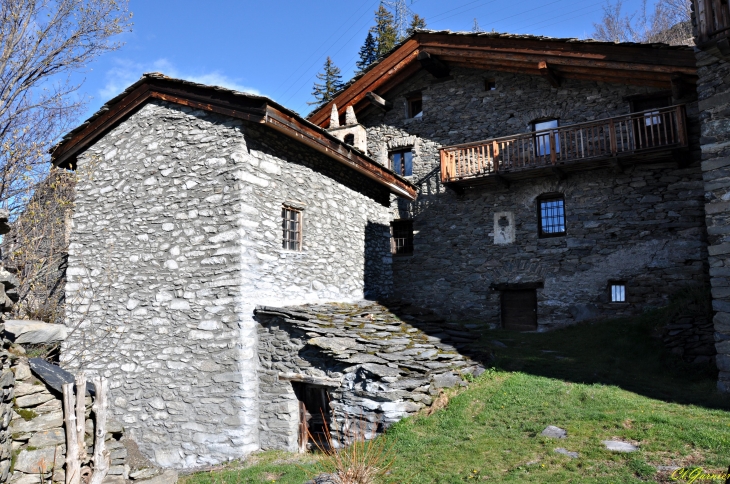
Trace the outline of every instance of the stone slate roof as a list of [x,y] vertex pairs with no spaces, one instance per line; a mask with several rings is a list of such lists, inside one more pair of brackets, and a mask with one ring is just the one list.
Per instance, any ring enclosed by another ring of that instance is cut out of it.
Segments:
[[[326,304],[285,307],[258,306],[255,311],[256,316],[275,317],[294,328],[303,331],[310,338],[306,343],[339,363],[363,369],[377,379],[386,379],[388,387],[401,390],[405,387],[410,390],[420,387],[422,392],[437,394],[439,389],[465,384],[461,376],[466,373],[476,375],[484,371],[482,365],[459,353],[457,346],[473,340],[474,335],[458,325],[445,323],[430,311],[412,307],[395,305],[388,307],[368,300],[357,304]],[[414,314],[403,314],[396,316],[393,311],[403,309]]]

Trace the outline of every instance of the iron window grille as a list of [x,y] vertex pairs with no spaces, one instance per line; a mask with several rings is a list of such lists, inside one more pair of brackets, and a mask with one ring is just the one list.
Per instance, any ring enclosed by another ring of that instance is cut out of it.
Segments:
[[412,220],[397,220],[392,222],[391,223],[391,253],[395,255],[413,255],[413,225]]
[[566,235],[565,203],[563,195],[552,195],[542,197],[538,199],[538,225],[539,237],[553,237],[562,236]]
[[397,174],[403,176],[412,176],[413,173],[412,168],[413,154],[410,148],[409,149],[396,151],[391,152],[389,156],[391,164],[391,169]]
[[623,282],[609,282],[611,301],[613,303],[623,303],[627,302],[626,295],[626,284]]
[[286,250],[301,251],[302,243],[302,211],[290,207],[284,206],[282,209],[282,225],[283,233],[282,248]]

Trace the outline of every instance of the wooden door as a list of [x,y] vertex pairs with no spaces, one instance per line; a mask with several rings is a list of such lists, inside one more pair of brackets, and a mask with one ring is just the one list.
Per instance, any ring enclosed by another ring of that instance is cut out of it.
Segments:
[[537,329],[537,298],[535,289],[526,289],[524,290],[504,290],[501,294],[501,306],[502,322],[503,328],[518,331],[532,331]]

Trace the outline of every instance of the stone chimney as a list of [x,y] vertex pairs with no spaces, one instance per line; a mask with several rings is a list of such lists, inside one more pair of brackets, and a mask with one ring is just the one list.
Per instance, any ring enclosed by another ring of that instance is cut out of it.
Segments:
[[333,104],[328,132],[345,143],[367,154],[367,133],[364,127],[357,122],[353,106],[348,106],[346,110],[344,127],[339,125],[339,114],[336,105]]

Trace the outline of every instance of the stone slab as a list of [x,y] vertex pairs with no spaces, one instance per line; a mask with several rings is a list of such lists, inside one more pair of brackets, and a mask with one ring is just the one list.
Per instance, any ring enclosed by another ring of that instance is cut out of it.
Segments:
[[550,425],[543,430],[540,435],[552,438],[563,439],[567,437],[567,431],[561,428],[556,426]]
[[55,447],[49,447],[35,450],[21,450],[16,459],[14,470],[26,473],[27,474],[38,474],[42,471],[44,473],[50,470],[53,465],[54,457]]
[[178,480],[178,473],[174,470],[168,469],[161,474],[157,476],[153,477],[149,479],[138,480],[134,481],[138,483],[151,484],[175,484]]
[[571,457],[572,458],[577,458],[579,457],[579,453],[570,451],[564,448],[558,448],[554,449],[554,452]]
[[618,441],[608,440],[606,441],[602,441],[606,449],[615,452],[621,452],[628,453],[637,451],[638,447],[628,443]]
[[67,338],[68,330],[65,325],[57,324],[52,324],[41,321],[31,320],[7,320],[5,323],[5,333],[10,340],[18,344],[49,344],[62,342]]
[[[30,368],[33,373],[37,377],[47,385],[60,394],[62,394],[62,385],[66,383],[74,383],[75,379],[74,375],[58,366],[50,363],[40,358],[30,358],[29,361]],[[87,394],[92,396],[95,394],[93,386],[91,382],[87,382]]]

